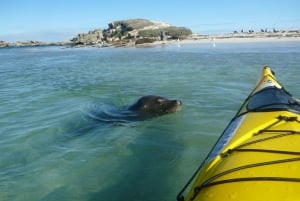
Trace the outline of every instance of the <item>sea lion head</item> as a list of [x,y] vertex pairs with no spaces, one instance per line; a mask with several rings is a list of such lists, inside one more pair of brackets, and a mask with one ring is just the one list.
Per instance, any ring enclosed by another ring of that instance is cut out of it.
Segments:
[[132,105],[128,108],[129,110],[137,112],[143,114],[156,116],[161,115],[172,113],[179,111],[182,107],[182,101],[178,100],[170,100],[166,98],[159,96],[150,95],[148,96],[144,96],[137,100],[137,102]]

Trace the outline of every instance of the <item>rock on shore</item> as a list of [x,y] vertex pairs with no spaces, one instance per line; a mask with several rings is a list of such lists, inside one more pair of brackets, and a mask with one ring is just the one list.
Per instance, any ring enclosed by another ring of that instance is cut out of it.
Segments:
[[10,43],[0,40],[0,48],[6,47],[10,47]]
[[1,40],[0,43],[0,48],[9,47],[28,47],[45,46],[63,46],[72,44],[72,42],[71,41],[55,42],[47,43],[49,42],[32,41],[33,40],[27,41],[18,41],[14,43],[12,43],[6,42]]

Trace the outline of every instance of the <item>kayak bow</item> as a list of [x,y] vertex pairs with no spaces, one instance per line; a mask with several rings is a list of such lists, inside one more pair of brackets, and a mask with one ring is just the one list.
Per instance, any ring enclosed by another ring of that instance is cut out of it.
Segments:
[[[276,78],[274,72],[267,66],[262,69],[262,76],[235,116],[224,131],[211,151],[195,173],[182,190],[177,197],[177,201],[219,201],[230,200],[245,201],[270,200],[274,201],[293,200],[299,200],[300,184],[300,101],[286,91]],[[186,196],[183,193],[188,192]]]

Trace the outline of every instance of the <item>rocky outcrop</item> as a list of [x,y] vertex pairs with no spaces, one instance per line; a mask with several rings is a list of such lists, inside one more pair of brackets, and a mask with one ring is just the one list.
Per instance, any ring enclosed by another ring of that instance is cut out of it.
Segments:
[[99,29],[85,33],[78,34],[76,37],[71,40],[74,46],[87,46],[91,45],[96,46],[131,46],[136,44],[149,43],[160,40],[176,39],[185,37],[193,33],[190,29],[179,27],[174,27],[167,23],[161,22],[156,22],[144,19],[131,19],[127,20],[115,21],[108,24],[108,28],[103,30],[103,31]]
[[74,44],[75,45],[94,45],[100,43],[102,43],[103,39],[103,31],[100,29],[95,29],[97,30],[89,31],[87,34],[83,33],[78,34],[77,37],[76,37],[71,40]]
[[10,43],[0,40],[0,48],[6,47],[10,47],[12,45]]
[[33,46],[31,47],[36,46],[42,46],[46,45],[46,43],[37,41],[32,41],[32,40],[30,41],[17,41],[14,45],[18,47],[28,47]]

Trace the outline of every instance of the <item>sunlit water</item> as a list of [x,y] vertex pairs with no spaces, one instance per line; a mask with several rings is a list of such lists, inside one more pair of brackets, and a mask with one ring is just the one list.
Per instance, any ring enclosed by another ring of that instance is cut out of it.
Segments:
[[[107,48],[103,49],[87,48],[77,49],[56,47],[20,48],[0,49],[0,201],[7,201],[53,201],[61,200],[68,201],[168,201],[175,200],[176,195],[194,172],[254,86],[264,65],[269,65],[276,73],[277,77],[289,92],[300,98],[299,84],[300,66],[300,43],[290,43],[217,44],[214,48],[212,44],[158,46],[151,48]],[[109,114],[115,115],[119,109],[131,104],[140,97],[149,94],[181,99],[184,105],[182,110],[176,113],[142,121],[115,121],[109,118]],[[107,118],[100,120],[94,117],[102,113],[108,114]]]

